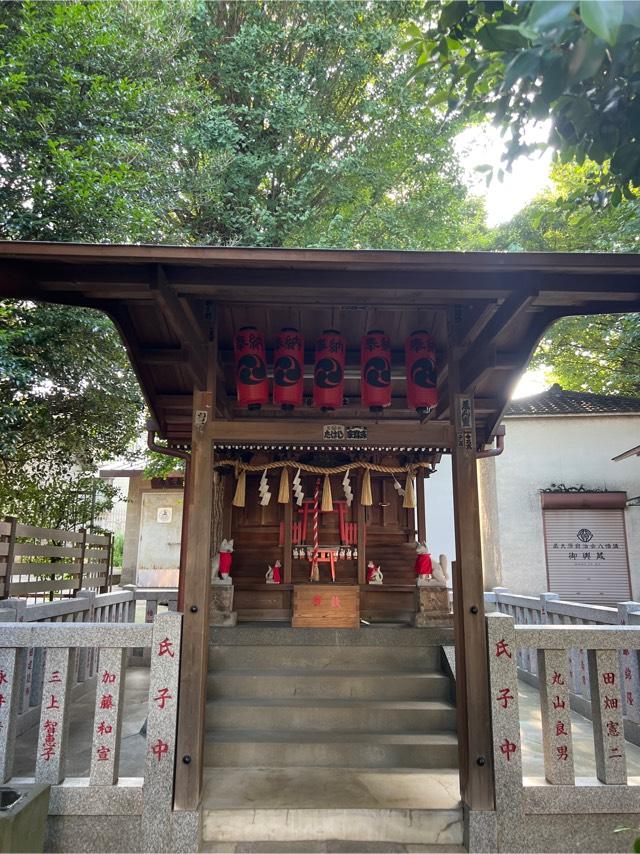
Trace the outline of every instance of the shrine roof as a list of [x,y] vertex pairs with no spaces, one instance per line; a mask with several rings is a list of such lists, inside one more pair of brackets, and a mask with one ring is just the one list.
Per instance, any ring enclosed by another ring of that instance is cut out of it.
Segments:
[[[229,427],[223,441],[240,425],[238,440],[263,440],[266,433],[253,429],[266,422],[292,436],[299,425],[307,430],[303,441],[322,441],[320,429],[328,416],[307,406],[286,417],[274,406],[264,406],[258,418],[236,407],[233,361],[233,334],[243,324],[264,330],[268,343],[283,325],[299,327],[306,343],[305,399],[310,399],[314,339],[326,328],[339,328],[347,338],[345,405],[330,417],[348,424],[376,422],[384,435],[375,444],[395,443],[423,447],[441,447],[450,416],[448,328],[453,331],[458,389],[475,395],[479,442],[489,441],[496,431],[515,386],[543,332],[555,320],[566,315],[635,311],[640,307],[640,255],[541,253],[478,253],[107,245],[0,241],[0,297],[22,298],[96,308],[110,315],[122,337],[160,435],[175,443],[190,441],[193,390],[205,384],[211,341],[218,343],[216,416]],[[436,339],[439,402],[424,425],[418,425],[415,413],[406,407],[403,340],[416,328],[427,328]],[[359,404],[360,338],[370,328],[384,329],[392,344],[392,403],[377,420]],[[395,436],[398,426],[412,434],[404,442]]]
[[535,395],[517,399],[511,401],[505,413],[505,417],[514,416],[584,415],[623,414],[640,414],[640,397],[636,397],[613,395],[606,395],[566,390],[558,384],[554,384],[544,392]]

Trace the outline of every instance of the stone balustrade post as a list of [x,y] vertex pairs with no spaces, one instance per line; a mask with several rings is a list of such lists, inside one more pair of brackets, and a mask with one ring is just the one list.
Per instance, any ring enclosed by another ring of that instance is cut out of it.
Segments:
[[545,649],[537,651],[545,773],[547,781],[552,784],[574,785],[575,780],[569,684],[569,665],[566,649]]
[[[94,657],[94,651],[85,647],[81,647],[77,653],[77,682],[80,683],[85,681],[90,676]],[[81,619],[82,622],[94,622],[95,599],[96,595],[95,591],[81,591],[76,594],[76,598],[80,598],[87,601],[87,610],[83,611]]]
[[182,616],[176,613],[164,613],[157,616],[154,622],[151,649],[150,682],[147,727],[147,750],[145,763],[142,826],[145,851],[154,852],[173,851],[171,829],[179,679],[181,631]]
[[71,686],[74,664],[75,650],[68,648],[51,648],[47,649],[43,688],[42,706],[37,746],[35,780],[40,783],[60,784],[64,778],[64,757],[67,745],[69,721],[69,707],[71,699]]
[[618,664],[618,651],[614,649],[597,650],[592,648],[588,653],[592,714],[597,776],[602,783],[623,785],[627,783],[625,745],[620,683],[621,682]]
[[[640,678],[639,655],[638,650],[632,650],[624,648],[619,652],[622,701],[625,716],[635,722],[640,724]],[[640,614],[640,603],[629,601],[618,603],[618,624],[623,625],[631,625],[630,614]]]
[[496,809],[501,837],[501,850],[518,850],[515,836],[523,824],[523,792],[519,707],[518,703],[517,650],[514,621],[510,615],[492,614],[486,617],[487,628],[490,686],[490,695],[493,737],[493,753]]
[[0,784],[5,783],[13,776],[17,716],[20,703],[22,678],[24,673],[25,649],[0,648]]
[[125,674],[126,650],[121,648],[103,648],[100,653],[100,666],[97,676],[97,687],[93,728],[90,779],[90,785],[111,785],[117,782],[119,752],[122,721]]

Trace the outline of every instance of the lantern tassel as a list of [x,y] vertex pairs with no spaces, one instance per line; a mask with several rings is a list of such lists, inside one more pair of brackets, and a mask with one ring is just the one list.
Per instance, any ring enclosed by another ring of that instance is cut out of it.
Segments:
[[279,487],[278,498],[278,503],[286,504],[290,501],[289,478],[287,465],[282,468]]
[[333,512],[333,504],[330,480],[329,476],[325,474],[324,479],[322,496],[321,511],[324,513],[329,512]]
[[239,474],[235,492],[232,503],[235,507],[245,507],[246,489],[246,473],[243,469]]
[[371,487],[370,472],[368,468],[364,470],[364,474],[362,479],[361,498],[361,506],[372,506],[373,502],[372,498]]
[[405,489],[405,494],[403,504],[403,508],[412,509],[416,506],[413,475],[410,470],[407,474]]

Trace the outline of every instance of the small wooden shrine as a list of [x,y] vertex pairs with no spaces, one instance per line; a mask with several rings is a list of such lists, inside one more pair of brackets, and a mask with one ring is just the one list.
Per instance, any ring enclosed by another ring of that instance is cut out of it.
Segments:
[[[239,612],[288,616],[296,589],[349,588],[363,616],[398,615],[411,611],[415,536],[426,523],[419,507],[423,484],[441,453],[451,453],[456,537],[456,566],[453,583],[459,759],[462,801],[471,810],[492,811],[495,803],[476,459],[490,450],[513,389],[545,329],[561,316],[638,310],[640,306],[640,261],[637,255],[438,253],[16,243],[0,242],[0,296],[85,306],[108,313],[119,329],[146,398],[156,433],[168,454],[185,458],[185,509],[178,609],[183,613],[175,797],[177,810],[197,810],[202,788],[212,556],[226,535],[236,541],[232,568]],[[369,556],[383,567],[383,585],[366,585],[365,560]],[[406,345],[415,331],[427,335],[430,349],[415,353]],[[266,583],[267,565],[281,559],[281,585]],[[320,583],[307,584],[315,548]],[[300,558],[300,548],[312,550],[312,560]],[[336,583],[330,582],[331,558],[333,554]],[[346,473],[353,498],[350,503],[344,482]],[[420,388],[435,396],[423,401]],[[406,492],[401,500],[394,478]],[[308,530],[317,521],[317,537]]]

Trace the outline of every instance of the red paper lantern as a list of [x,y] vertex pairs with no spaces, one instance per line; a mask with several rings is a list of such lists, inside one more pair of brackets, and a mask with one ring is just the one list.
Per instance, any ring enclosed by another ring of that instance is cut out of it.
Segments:
[[409,407],[416,410],[421,415],[427,414],[438,402],[437,384],[436,353],[434,338],[424,330],[418,330],[411,333],[405,342],[406,364],[407,398]]
[[274,357],[273,392],[273,400],[275,404],[280,404],[283,410],[290,411],[303,403],[304,343],[303,338],[297,329],[290,327],[282,329],[276,339]]
[[346,342],[343,336],[335,330],[325,330],[316,341],[314,376],[314,404],[324,411],[329,411],[339,407],[343,404],[344,390],[344,368],[346,352]]
[[249,410],[259,410],[261,405],[269,402],[269,386],[267,376],[264,335],[254,327],[249,326],[241,328],[236,334],[234,341],[235,365],[237,397],[240,406],[247,406]]
[[387,335],[381,330],[371,330],[362,337],[361,344],[361,394],[363,406],[369,407],[371,412],[380,412],[391,404],[391,352],[390,341]]

